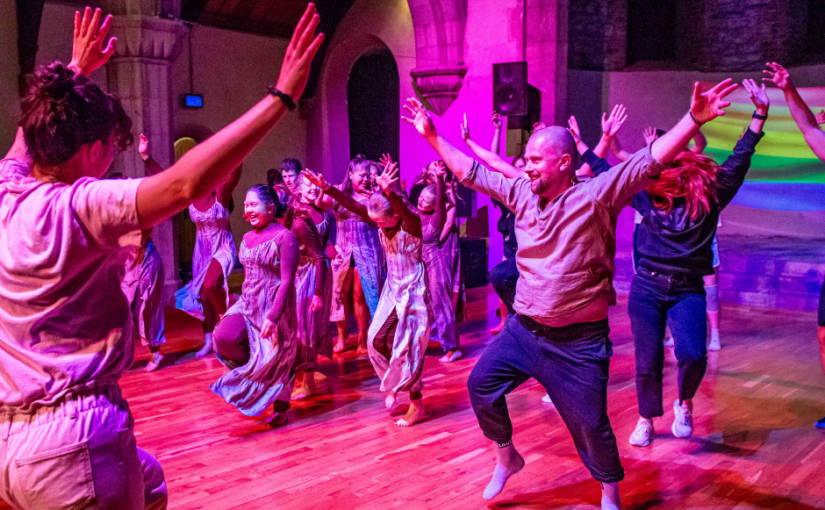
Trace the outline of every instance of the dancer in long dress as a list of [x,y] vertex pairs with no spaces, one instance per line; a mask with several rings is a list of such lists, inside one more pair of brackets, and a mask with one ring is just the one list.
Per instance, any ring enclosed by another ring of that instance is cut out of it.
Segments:
[[[336,257],[332,260],[333,284],[333,295],[331,320],[337,322],[338,338],[334,347],[335,352],[344,351],[347,337],[347,319],[349,312],[348,295],[352,293],[355,316],[358,326],[357,354],[367,354],[367,336],[370,320],[374,315],[387,272],[385,256],[378,238],[378,227],[366,216],[360,216],[333,201],[326,191],[319,200],[321,208],[334,210],[336,225]],[[350,197],[365,208],[374,191],[370,169],[371,161],[359,155],[350,162],[345,179],[336,189]]]
[[[313,36],[319,21],[311,4],[298,24],[281,67],[275,95],[268,94],[248,112],[192,151],[163,173],[141,179],[101,180],[119,151],[131,142],[131,122],[118,100],[84,77],[81,68],[57,63],[36,70],[22,103],[20,124],[33,165],[31,176],[0,177],[0,401],[0,422],[5,432],[0,439],[0,497],[15,508],[30,510],[48,508],[90,508],[128,510],[165,508],[167,497],[162,470],[156,460],[136,446],[131,413],[117,383],[133,359],[132,321],[126,299],[120,288],[127,247],[141,245],[142,232],[171,217],[214,188],[269,132],[303,91],[309,75],[311,61],[324,38]],[[111,17],[99,29],[100,11],[87,10],[82,20],[79,12],[75,19],[75,41],[86,41],[91,51],[82,53],[83,61],[102,65],[114,52],[114,43],[104,46]]]
[[196,352],[196,357],[203,357],[212,352],[213,331],[218,320],[226,311],[229,304],[228,278],[235,263],[236,248],[230,225],[229,218],[233,190],[239,182],[242,169],[240,165],[225,180],[208,195],[189,206],[190,219],[196,224],[196,236],[192,267],[192,280],[175,293],[176,307],[201,321],[204,334],[204,346]]
[[[431,338],[441,344],[445,354],[439,361],[444,362],[451,362],[461,358],[454,306],[452,298],[453,290],[453,261],[455,245],[452,237],[449,233],[446,239],[442,239],[448,214],[448,200],[445,189],[445,177],[447,171],[443,164],[435,165],[435,185],[430,185],[423,189],[419,195],[417,208],[421,218],[423,238],[423,258],[428,277],[432,316]],[[454,214],[455,207],[450,204]]]
[[381,381],[380,391],[388,392],[384,403],[388,409],[394,409],[398,392],[409,391],[411,403],[405,416],[397,421],[396,425],[403,427],[411,426],[424,417],[421,380],[425,354],[429,339],[430,321],[426,272],[423,261],[422,249],[423,239],[421,219],[393,189],[398,181],[397,165],[391,164],[377,179],[383,194],[374,194],[366,207],[348,195],[326,183],[323,176],[304,171],[308,178],[330,196],[355,214],[378,225],[382,247],[386,252],[388,269],[386,282],[369,331],[369,357]]
[[[166,342],[165,331],[165,315],[163,293],[165,275],[162,261],[151,238],[151,231],[143,232],[144,242],[142,246],[134,250],[134,257],[130,257],[126,263],[126,273],[121,284],[121,288],[129,301],[141,343],[149,348],[152,356],[145,369],[148,373],[158,369],[163,359],[160,347]],[[146,166],[146,176],[153,176],[164,170],[149,154],[149,142],[142,133],[139,138],[138,151]]]
[[271,405],[275,413],[266,421],[273,426],[285,423],[295,375],[294,366],[297,349],[297,319],[295,305],[295,277],[299,256],[298,242],[294,234],[275,220],[287,211],[286,197],[278,197],[275,191],[265,183],[251,188],[247,193],[244,205],[244,217],[255,229],[244,235],[239,252],[239,258],[244,267],[245,277],[241,298],[229,308],[216,327],[214,340],[216,355],[231,370],[212,385],[210,389],[248,416],[259,416]]
[[300,173],[296,176],[293,188],[293,224],[292,229],[299,242],[300,250],[300,258],[295,281],[297,306],[298,352],[296,358],[296,372],[303,372],[301,384],[295,388],[291,397],[295,400],[304,399],[316,393],[316,382],[324,379],[321,373],[316,371],[318,355],[332,359],[332,337],[330,327],[330,316],[332,297],[332,275],[328,258],[325,251],[329,244],[330,232],[334,225],[333,216],[314,205],[320,194],[320,189],[309,181],[304,174]]
[[437,131],[426,109],[414,97],[408,100],[413,119],[404,117],[430,144],[464,185],[497,199],[516,214],[516,230],[519,240],[517,262],[520,274],[515,301],[516,315],[508,317],[505,327],[479,359],[468,380],[471,402],[484,434],[498,445],[496,468],[482,496],[490,500],[502,491],[508,478],[522,469],[526,463],[512,444],[513,431],[505,396],[532,377],[545,387],[572,436],[582,461],[602,487],[602,510],[620,509],[618,483],[625,476],[607,413],[607,385],[612,348],[607,317],[608,307],[616,302],[612,284],[616,218],[635,193],[645,188],[679,152],[702,123],[719,116],[728,104],[722,99],[735,88],[728,79],[702,94],[696,82],[689,111],[670,132],[617,167],[585,183],[575,185],[576,145],[568,130],[555,125],[536,131],[528,141],[525,154],[527,178],[509,179],[478,164],[451,145]]

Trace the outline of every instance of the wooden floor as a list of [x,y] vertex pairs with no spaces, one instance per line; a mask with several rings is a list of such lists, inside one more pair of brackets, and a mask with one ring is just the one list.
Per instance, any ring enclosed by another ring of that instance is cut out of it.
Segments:
[[[495,298],[487,288],[470,292],[469,321],[461,325],[461,339],[466,358],[453,364],[438,364],[439,349],[431,349],[424,370],[424,398],[430,418],[410,429],[397,429],[383,407],[377,379],[367,359],[348,352],[320,366],[329,379],[322,387],[324,395],[294,406],[288,425],[275,430],[242,415],[209,390],[209,385],[226,371],[216,359],[196,360],[188,352],[199,346],[199,324],[176,312],[168,313],[168,343],[163,352],[174,352],[175,364],[150,375],[141,371],[149,352],[140,347],[135,367],[120,381],[135,418],[138,444],[155,455],[164,466],[172,509],[282,508],[353,509],[593,508],[599,501],[599,487],[580,462],[568,433],[551,404],[542,404],[543,389],[531,380],[508,398],[516,432],[515,443],[528,462],[524,470],[510,481],[504,493],[490,503],[479,496],[492,471],[494,450],[480,432],[470,406],[466,388],[467,376],[490,337],[486,329],[495,323]],[[637,419],[632,346],[625,298],[610,312],[613,346],[608,408],[626,473],[621,492],[625,508],[714,508],[801,509],[825,508],[825,431],[814,429],[813,422],[825,415],[825,381],[819,361],[814,314],[730,305],[722,310],[723,351],[711,354],[707,375],[695,401],[695,435],[689,439],[675,439],[669,433],[673,410],[655,422],[659,431],[651,447],[639,449],[626,443]],[[675,360],[669,348],[665,376],[665,409],[676,398]]]

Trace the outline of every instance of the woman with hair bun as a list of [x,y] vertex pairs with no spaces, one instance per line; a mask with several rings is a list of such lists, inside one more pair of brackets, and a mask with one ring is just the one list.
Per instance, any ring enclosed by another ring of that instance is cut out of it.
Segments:
[[380,391],[388,392],[384,403],[388,409],[394,410],[398,392],[409,391],[410,405],[405,416],[396,422],[397,426],[408,427],[424,418],[421,380],[430,329],[429,297],[426,272],[422,254],[423,235],[421,218],[416,214],[406,200],[394,191],[398,178],[397,165],[391,164],[376,180],[383,193],[372,195],[366,206],[343,192],[329,185],[322,176],[305,170],[306,177],[341,205],[360,217],[377,225],[381,244],[386,255],[388,268],[387,277],[368,335],[369,358],[381,381]]
[[[344,351],[347,337],[347,318],[349,314],[348,298],[351,291],[358,329],[357,354],[368,354],[367,336],[370,320],[374,315],[387,272],[385,256],[378,237],[378,227],[366,216],[361,216],[342,206],[340,201],[334,202],[327,193],[320,200],[321,208],[333,210],[337,226],[336,241],[336,257],[332,260],[333,282],[333,295],[331,320],[337,322],[338,338],[333,352]],[[365,207],[373,193],[373,187],[371,167],[373,163],[359,154],[350,162],[343,182],[335,188]]]
[[[30,510],[49,508],[93,508],[111,510],[165,509],[167,497],[162,470],[154,457],[136,447],[132,416],[117,382],[131,365],[134,351],[133,323],[126,298],[120,288],[127,248],[140,247],[143,232],[180,212],[193,202],[211,193],[279,121],[306,86],[311,62],[324,37],[313,35],[320,21],[311,3],[299,22],[288,46],[276,86],[244,115],[189,152],[166,171],[143,179],[102,180],[117,154],[132,142],[131,123],[120,102],[70,67],[57,62],[37,70],[22,101],[20,125],[33,167],[31,175],[0,173],[0,426],[5,432],[0,438],[0,497],[14,508]],[[100,11],[91,19],[88,8],[82,22],[79,12],[75,18],[75,41],[88,41],[90,52],[79,56],[103,63],[114,50],[112,42],[102,50],[110,17],[99,31]]]
[[279,193],[264,183],[249,188],[244,204],[244,218],[253,226],[253,230],[244,235],[239,251],[239,258],[244,267],[245,277],[241,298],[229,308],[216,327],[214,340],[216,356],[231,370],[212,385],[210,389],[248,416],[260,416],[271,404],[274,408],[274,415],[267,419],[268,424],[275,426],[285,423],[295,374],[293,368],[297,347],[297,320],[295,306],[295,277],[299,256],[298,241],[293,233],[275,220],[283,217],[287,210],[289,197],[283,190]]

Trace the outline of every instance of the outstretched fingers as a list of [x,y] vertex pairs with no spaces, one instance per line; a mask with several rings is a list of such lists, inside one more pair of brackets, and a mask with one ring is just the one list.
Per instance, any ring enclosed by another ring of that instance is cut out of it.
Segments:
[[91,20],[91,15],[92,11],[91,7],[86,6],[82,18],[80,30],[79,37],[86,37],[89,27]]
[[317,12],[314,3],[309,3],[307,7],[298,22],[288,45],[287,50],[287,54],[298,52],[299,47],[299,43],[307,27]]

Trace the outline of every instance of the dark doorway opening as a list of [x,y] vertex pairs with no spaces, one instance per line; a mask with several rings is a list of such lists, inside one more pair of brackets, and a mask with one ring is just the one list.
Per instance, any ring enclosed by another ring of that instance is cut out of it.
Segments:
[[394,161],[398,161],[400,120],[399,103],[399,77],[396,62],[388,49],[362,55],[356,62],[350,74],[347,90],[350,146],[350,158],[362,153],[368,158],[377,161],[383,153],[390,153]]

